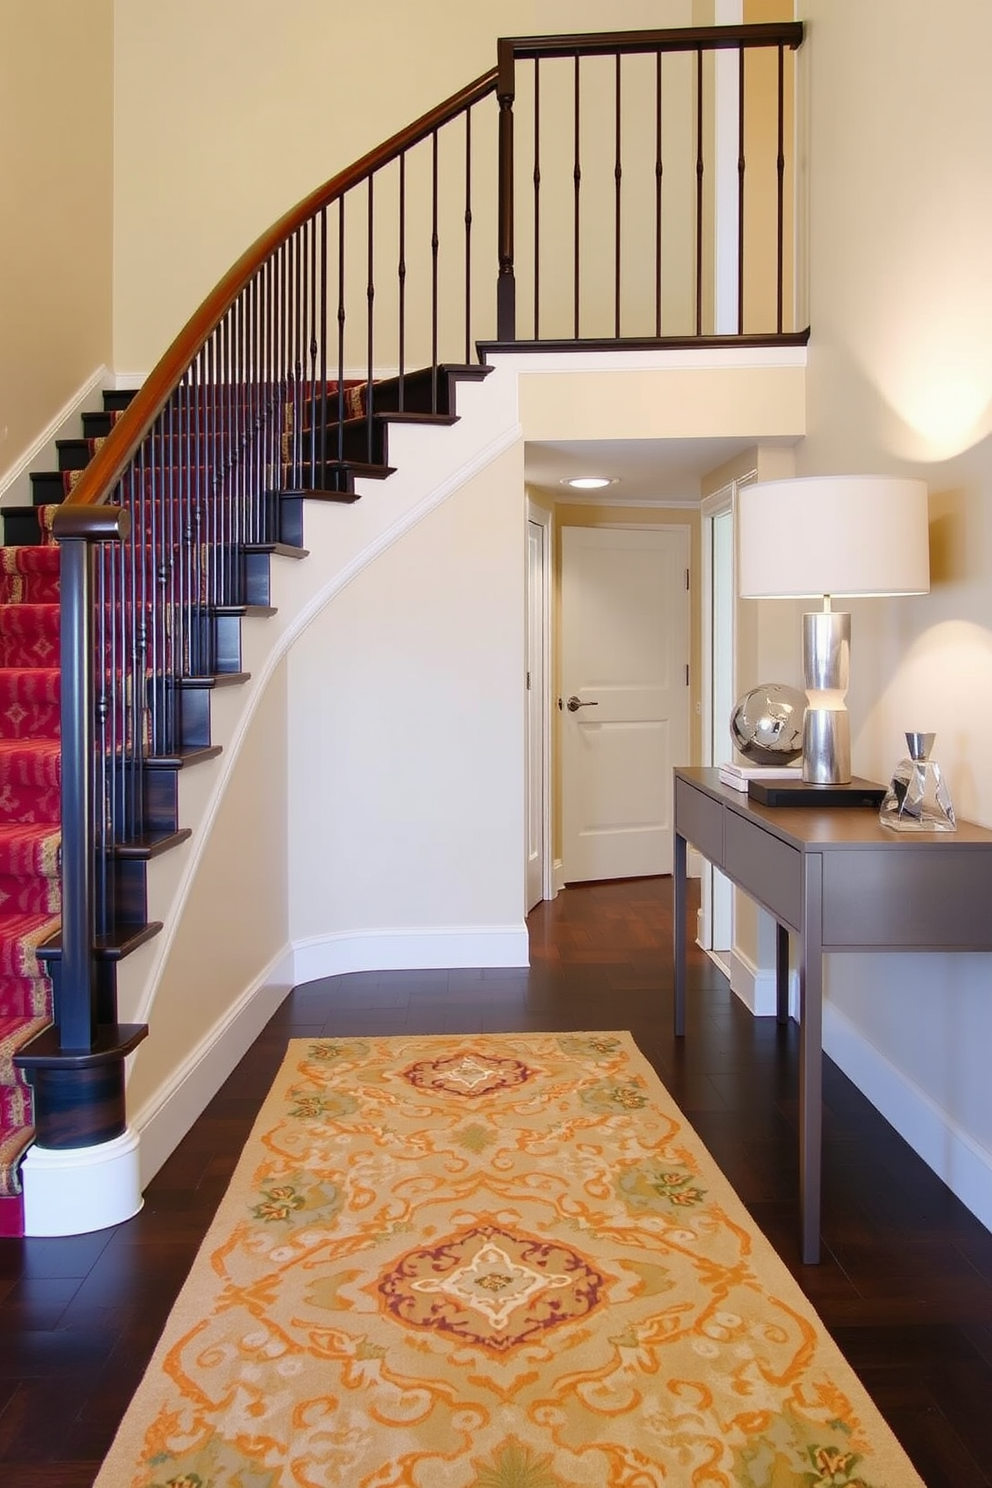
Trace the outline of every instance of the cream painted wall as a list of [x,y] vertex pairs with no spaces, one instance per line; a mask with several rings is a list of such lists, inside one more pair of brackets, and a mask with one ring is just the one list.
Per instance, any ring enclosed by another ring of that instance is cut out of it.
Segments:
[[[985,0],[952,0],[939,8],[923,0],[802,0],[799,11],[808,22],[811,294],[807,439],[797,449],[797,474],[859,472],[919,475],[930,483],[934,567],[930,596],[853,604],[852,707],[854,770],[884,781],[904,751],[904,729],[930,729],[960,814],[992,826],[992,444],[992,290],[988,246],[992,239],[992,103],[986,64],[992,52],[992,9]],[[988,1097],[988,1053],[992,1040],[989,957],[836,957],[828,980],[833,1048],[887,1113],[951,1181],[971,1173],[970,1203],[992,1225],[992,1104]],[[770,626],[794,627],[794,617],[766,604]]]
[[148,371],[219,276],[268,225],[316,186],[495,64],[497,36],[683,25],[691,19],[691,0],[627,0],[607,17],[599,0],[575,0],[554,9],[536,0],[505,0],[497,7],[482,7],[459,0],[430,0],[414,8],[403,0],[376,0],[374,27],[365,10],[316,0],[280,0],[277,17],[269,0],[170,0],[126,0],[115,5],[115,365],[119,371]]
[[0,241],[0,482],[79,389],[111,359],[113,65],[112,0],[89,0],[82,6],[55,0],[0,0],[0,207],[4,228]]
[[[277,665],[262,694],[214,817],[152,1004],[122,1009],[122,1017],[135,1016],[150,1023],[150,1035],[135,1055],[128,1085],[129,1115],[142,1126],[150,1120],[195,1058],[203,1055],[243,1001],[257,988],[259,976],[285,952],[288,936],[287,853],[286,831],[288,666],[284,660]],[[182,793],[207,788],[210,763],[190,771]],[[173,1116],[172,1140],[182,1135]],[[197,1106],[189,1112],[190,1122],[200,1113]],[[178,860],[184,849],[167,856]]]
[[509,449],[366,568],[320,613],[295,644],[289,659],[288,726],[290,741],[289,805],[290,933],[295,944],[352,932],[438,931],[524,924],[524,725],[525,507],[521,444]]

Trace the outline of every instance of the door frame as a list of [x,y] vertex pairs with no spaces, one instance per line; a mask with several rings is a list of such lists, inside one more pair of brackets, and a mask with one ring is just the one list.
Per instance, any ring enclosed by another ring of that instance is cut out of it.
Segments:
[[[737,592],[737,554],[736,521],[737,495],[740,487],[756,480],[756,470],[750,470],[700,501],[701,535],[701,615],[702,683],[701,753],[703,765],[716,766],[723,762],[713,757],[713,730],[716,684],[714,657],[713,611],[714,607],[713,526],[715,519],[729,512],[731,519],[730,595],[726,596],[732,616],[736,616]],[[734,943],[733,895],[723,913],[729,915],[729,924],[718,930],[714,927],[714,869],[706,859],[700,859],[701,894],[698,921],[698,944],[729,974],[728,958]],[[737,697],[737,649],[736,626],[734,622],[729,660],[731,672],[731,695]],[[726,939],[728,951],[713,950],[716,939]]]
[[[542,841],[542,899],[552,900],[557,894],[554,872],[552,826],[552,753],[551,718],[553,685],[552,664],[552,618],[553,512],[527,498],[525,518],[528,524],[533,523],[543,529],[542,570],[537,603],[533,603],[528,571],[526,624],[528,653],[525,657],[525,672],[529,658],[531,634],[540,635],[543,678],[542,694],[538,699],[541,721],[541,754],[540,775],[543,804],[541,829]],[[530,794],[532,777],[529,758],[526,781],[525,821],[529,821]],[[524,849],[525,891],[526,899],[527,840],[525,836]]]

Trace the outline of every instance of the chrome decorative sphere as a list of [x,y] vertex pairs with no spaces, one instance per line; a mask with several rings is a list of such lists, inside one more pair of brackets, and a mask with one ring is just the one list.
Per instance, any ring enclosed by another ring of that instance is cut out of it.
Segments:
[[735,705],[730,718],[730,730],[734,745],[749,763],[757,765],[787,765],[802,755],[803,722],[807,701],[804,693],[787,685],[778,683],[763,683],[750,690]]

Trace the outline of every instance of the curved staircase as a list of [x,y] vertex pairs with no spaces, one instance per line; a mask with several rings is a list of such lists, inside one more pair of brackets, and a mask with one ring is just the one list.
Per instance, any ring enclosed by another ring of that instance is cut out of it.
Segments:
[[[60,822],[59,603],[60,548],[53,535],[54,515],[134,394],[106,392],[104,412],[82,415],[83,436],[58,441],[58,470],[32,474],[33,506],[4,509],[5,543],[0,555],[0,757],[0,1011],[0,1235],[22,1232],[20,1161],[35,1135],[31,1079],[36,1059],[50,1054],[40,1036],[52,1026],[61,962]],[[287,423],[284,442],[291,444],[297,432],[322,453],[325,490],[312,487],[309,462],[305,463],[306,488],[280,490],[271,506],[273,526],[264,541],[242,546],[246,603],[212,608],[216,671],[208,677],[191,675],[180,748],[165,756],[149,745],[143,761],[148,793],[141,838],[114,844],[115,921],[96,952],[105,973],[106,1022],[112,1022],[117,963],[162,927],[147,918],[146,872],[150,860],[189,836],[179,823],[178,773],[220,752],[210,739],[209,696],[215,686],[249,681],[241,669],[240,624],[245,615],[269,615],[269,562],[273,555],[304,557],[305,504],[312,500],[357,501],[356,478],[387,479],[390,423],[449,425],[457,422],[456,391],[459,381],[483,379],[491,369],[481,364],[428,368],[373,384],[374,414],[367,416],[368,385],[354,382],[343,389],[344,420],[337,422],[338,384],[304,400],[299,432]],[[159,470],[166,470],[171,454],[163,442],[158,451]]]

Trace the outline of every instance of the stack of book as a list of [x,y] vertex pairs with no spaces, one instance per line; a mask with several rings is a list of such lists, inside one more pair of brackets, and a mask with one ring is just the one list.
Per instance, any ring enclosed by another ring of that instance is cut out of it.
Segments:
[[747,792],[751,780],[802,780],[801,760],[791,765],[770,766],[730,763],[722,764],[719,769],[719,777],[721,782],[741,792]]

